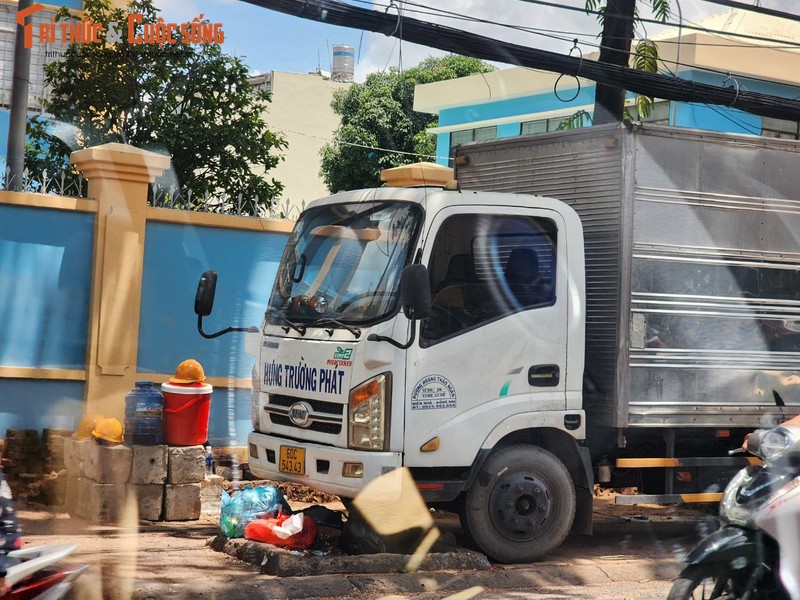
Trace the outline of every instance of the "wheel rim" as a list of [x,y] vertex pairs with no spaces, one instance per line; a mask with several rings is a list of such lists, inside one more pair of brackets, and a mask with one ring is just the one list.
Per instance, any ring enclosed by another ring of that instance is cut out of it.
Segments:
[[546,483],[540,478],[528,473],[513,473],[500,478],[492,491],[490,499],[490,517],[495,528],[502,535],[512,541],[526,541],[539,537],[545,531],[552,509],[551,493]]

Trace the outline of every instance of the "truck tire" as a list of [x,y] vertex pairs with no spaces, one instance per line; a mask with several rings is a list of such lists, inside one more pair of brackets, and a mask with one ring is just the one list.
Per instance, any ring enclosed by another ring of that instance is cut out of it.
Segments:
[[488,557],[502,563],[520,563],[536,561],[561,544],[570,530],[576,512],[576,493],[569,473],[563,463],[550,452],[532,445],[517,444],[498,449],[491,454],[482,467],[478,476],[466,495],[462,520],[465,532]]

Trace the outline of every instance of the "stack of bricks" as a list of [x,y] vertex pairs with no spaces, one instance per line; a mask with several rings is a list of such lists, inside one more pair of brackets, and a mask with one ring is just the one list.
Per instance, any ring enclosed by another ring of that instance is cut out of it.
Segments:
[[21,476],[36,473],[41,473],[42,469],[39,435],[38,430],[14,429],[9,429],[6,433],[2,462],[3,471],[7,478],[15,479]]
[[199,519],[201,510],[200,496],[201,484],[205,477],[204,450],[202,446],[175,447],[164,446],[103,446],[92,440],[71,439],[66,439],[64,456],[68,473],[67,486],[67,509],[71,515],[95,522],[111,522],[119,520],[129,505],[135,502],[139,519],[151,521],[179,521]]
[[42,433],[41,448],[42,457],[44,464],[44,473],[58,472],[65,469],[64,456],[64,448],[65,440],[69,438],[73,432],[65,429],[53,429],[45,428]]

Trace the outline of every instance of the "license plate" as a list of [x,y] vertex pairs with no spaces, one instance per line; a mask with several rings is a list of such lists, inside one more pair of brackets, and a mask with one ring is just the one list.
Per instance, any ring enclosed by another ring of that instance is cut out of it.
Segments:
[[285,473],[305,475],[305,449],[301,448],[286,446],[281,446],[279,456],[279,471]]

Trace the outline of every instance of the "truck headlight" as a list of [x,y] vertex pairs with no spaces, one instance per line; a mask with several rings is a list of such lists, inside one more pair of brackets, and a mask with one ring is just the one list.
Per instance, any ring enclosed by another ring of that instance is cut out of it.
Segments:
[[366,381],[351,390],[349,398],[349,447],[354,449],[385,450],[388,441],[386,433],[388,423],[390,379],[389,374],[381,374]]

